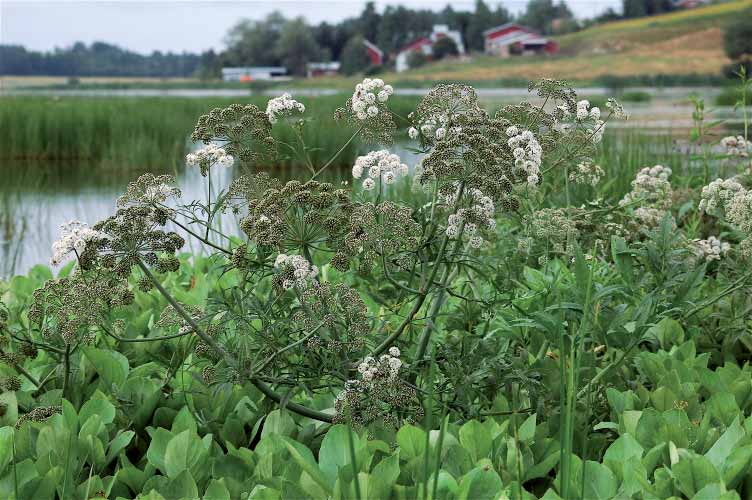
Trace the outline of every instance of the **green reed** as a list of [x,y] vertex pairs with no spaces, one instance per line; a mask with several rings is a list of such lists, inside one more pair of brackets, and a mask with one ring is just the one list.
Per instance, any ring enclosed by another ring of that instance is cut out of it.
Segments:
[[[268,96],[223,98],[56,97],[0,97],[0,161],[22,161],[86,162],[95,166],[117,169],[173,171],[181,163],[190,145],[187,139],[198,117],[215,107],[223,107],[235,102],[255,104],[264,110]],[[333,117],[335,109],[345,103],[347,94],[299,98],[307,106],[306,117],[325,118],[314,126],[304,128],[304,136],[312,161],[317,162],[322,151],[329,151],[345,142],[352,132],[348,127],[335,121]],[[390,106],[400,116],[406,116],[418,100],[413,97],[397,97]],[[363,146],[355,141],[339,158],[338,163],[345,165],[350,163]],[[293,145],[297,140],[289,127],[275,127],[278,140]],[[299,165],[301,160],[292,155],[280,162],[284,165]],[[400,119],[396,119],[401,127],[407,125]]]

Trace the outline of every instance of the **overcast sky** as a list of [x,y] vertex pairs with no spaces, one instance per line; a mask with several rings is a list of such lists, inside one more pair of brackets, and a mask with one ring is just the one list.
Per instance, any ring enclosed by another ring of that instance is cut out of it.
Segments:
[[[138,52],[148,53],[154,50],[181,52],[200,52],[209,48],[222,49],[225,33],[240,18],[260,19],[275,9],[290,17],[303,16],[313,23],[324,21],[336,22],[348,17],[358,16],[367,0],[169,0],[88,0],[0,0],[0,44],[20,44],[35,50],[49,50],[55,47],[66,47],[77,41],[107,41]],[[377,9],[381,11],[387,5],[401,4],[413,8],[424,8],[439,10],[449,3],[457,10],[472,10],[475,0],[376,0]],[[619,10],[622,0],[566,0],[577,17],[592,17],[611,7]],[[526,0],[485,0],[491,7],[501,3],[512,12],[519,12],[527,4]]]

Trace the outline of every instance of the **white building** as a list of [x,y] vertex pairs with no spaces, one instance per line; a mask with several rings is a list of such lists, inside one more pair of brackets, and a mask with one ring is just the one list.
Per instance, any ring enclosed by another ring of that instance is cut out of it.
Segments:
[[268,80],[283,79],[287,74],[287,69],[283,67],[227,67],[222,69],[222,77],[223,81],[233,82],[247,82],[263,80]]
[[439,40],[446,37],[451,39],[455,43],[459,55],[465,55],[465,48],[460,31],[454,30],[450,30],[447,25],[434,25],[433,30],[429,37],[422,37],[412,42],[400,50],[395,58],[396,71],[401,72],[409,69],[409,58],[411,54],[419,52],[423,54],[429,61],[433,55],[433,45]]

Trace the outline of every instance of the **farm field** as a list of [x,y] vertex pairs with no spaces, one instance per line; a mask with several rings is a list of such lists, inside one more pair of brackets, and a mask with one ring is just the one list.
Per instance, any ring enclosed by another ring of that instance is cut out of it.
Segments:
[[[299,498],[566,499],[648,498],[741,499],[752,495],[752,336],[749,331],[750,179],[749,108],[728,108],[721,124],[711,103],[693,97],[686,127],[661,131],[627,119],[631,105],[599,96],[586,100],[560,81],[540,80],[523,104],[482,100],[465,85],[441,85],[421,96],[403,96],[382,80],[364,79],[354,95],[254,97],[236,105],[229,99],[163,99],[3,98],[0,123],[15,123],[1,134],[7,189],[0,197],[3,265],[32,247],[11,245],[44,222],[36,215],[24,218],[20,195],[31,186],[41,205],[46,192],[68,194],[43,210],[52,215],[78,203],[91,218],[61,227],[46,260],[0,282],[0,498],[279,499]],[[96,175],[109,179],[97,205],[85,205]]]

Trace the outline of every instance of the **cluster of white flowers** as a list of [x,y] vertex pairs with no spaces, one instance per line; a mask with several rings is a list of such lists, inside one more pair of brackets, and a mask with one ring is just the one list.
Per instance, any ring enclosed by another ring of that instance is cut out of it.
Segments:
[[639,207],[634,210],[634,216],[641,226],[648,228],[653,228],[658,227],[666,215],[666,210],[650,207]]
[[276,259],[274,265],[277,268],[287,272],[290,276],[286,276],[281,285],[286,291],[296,287],[300,289],[306,289],[308,286],[308,280],[314,279],[318,275],[318,270],[317,266],[313,265],[301,255],[293,255],[279,254]]
[[[477,189],[470,189],[466,192],[473,200],[474,205],[469,208],[462,208],[448,217],[448,223],[445,233],[451,239],[455,239],[463,235],[467,237],[469,246],[473,248],[480,248],[484,241],[482,237],[479,233],[480,229],[494,230],[496,226],[496,222],[493,217],[495,210],[495,206],[493,200]],[[452,204],[456,199],[457,193],[449,196],[445,197],[445,201]]]
[[633,204],[639,202],[642,206],[651,205],[655,208],[665,209],[670,206],[672,190],[669,178],[672,173],[672,169],[659,165],[651,167],[646,167],[640,170],[632,182],[632,191],[626,194],[624,198],[619,202],[621,206]]
[[609,98],[606,103],[606,107],[612,114],[614,118],[621,119],[628,119],[629,117],[628,113],[624,110],[623,106],[619,103],[613,98]]
[[722,241],[714,236],[711,236],[707,239],[699,239],[693,240],[695,251],[700,258],[704,258],[708,262],[715,260],[719,260],[723,256],[730,250],[730,244]]
[[589,161],[579,163],[576,170],[570,173],[569,180],[577,184],[587,184],[592,186],[596,186],[605,173],[599,165],[594,164]]
[[731,136],[725,137],[720,141],[720,145],[724,148],[727,155],[745,158],[749,156],[749,153],[752,148],[752,141],[747,141],[743,136],[739,135],[740,136]]
[[360,179],[365,172],[366,176],[362,185],[365,190],[370,190],[374,189],[377,180],[382,179],[387,184],[393,184],[399,177],[408,175],[409,169],[407,165],[403,163],[398,155],[391,153],[387,150],[371,151],[363,156],[358,156],[352,169],[353,178]]
[[361,83],[357,84],[351,99],[351,105],[356,117],[360,120],[366,120],[367,118],[377,116],[381,110],[380,107],[386,103],[394,91],[392,85],[386,85],[382,79],[375,79],[365,78]]
[[144,200],[153,203],[163,203],[169,198],[179,196],[180,192],[178,189],[165,183],[160,183],[159,185],[148,185],[144,191]]
[[[446,113],[442,113],[423,118],[415,126],[408,128],[408,134],[411,139],[415,139],[421,136],[429,142],[440,141],[444,139],[455,135],[461,132],[462,128],[458,126],[450,126],[451,117]],[[452,116],[456,118],[460,115],[456,114]]]
[[702,189],[699,207],[700,211],[705,212],[711,212],[717,210],[722,210],[727,207],[738,193],[746,191],[742,185],[733,178],[724,180],[719,178],[713,181]]
[[[605,128],[605,123],[601,118],[601,109],[595,106],[591,107],[589,100],[579,100],[576,105],[576,110],[572,111],[566,103],[559,105],[558,108],[562,113],[565,119],[570,118],[574,113],[574,120],[580,123],[587,122],[593,125],[585,130],[591,137],[592,142],[597,143],[601,142]],[[565,124],[558,124],[557,128],[564,133],[569,132],[572,128],[571,124],[563,123]],[[614,114],[614,105],[615,101],[606,103]],[[617,104],[618,107],[623,114],[623,109]]]
[[515,166],[523,170],[527,175],[527,181],[529,185],[534,187],[538,185],[540,178],[540,168],[542,160],[542,148],[532,132],[528,130],[521,130],[515,125],[506,128],[506,134],[508,138],[508,145],[512,150],[515,160]]
[[211,166],[216,165],[223,167],[231,167],[234,163],[234,159],[232,155],[227,154],[223,148],[215,144],[209,144],[193,153],[189,153],[186,157],[186,162],[188,166],[197,166],[207,171]]
[[305,113],[305,106],[301,103],[293,99],[289,93],[283,93],[281,96],[270,99],[267,104],[266,114],[271,124],[276,123],[280,116],[289,116],[294,112]]
[[737,226],[744,233],[748,235],[752,234],[752,191],[744,189],[735,194],[734,196],[726,206],[726,217],[728,221]]
[[92,229],[85,223],[75,220],[60,225],[61,233],[60,239],[54,242],[52,246],[53,255],[51,261],[51,265],[56,266],[62,263],[69,254],[75,253],[80,256],[86,249],[87,244],[94,239],[100,239],[107,236],[102,233]]
[[361,376],[363,381],[367,383],[371,383],[380,378],[395,379],[398,375],[403,363],[399,358],[401,353],[398,348],[393,346],[389,350],[388,354],[381,355],[378,360],[370,356],[366,357],[359,365],[357,369]]

